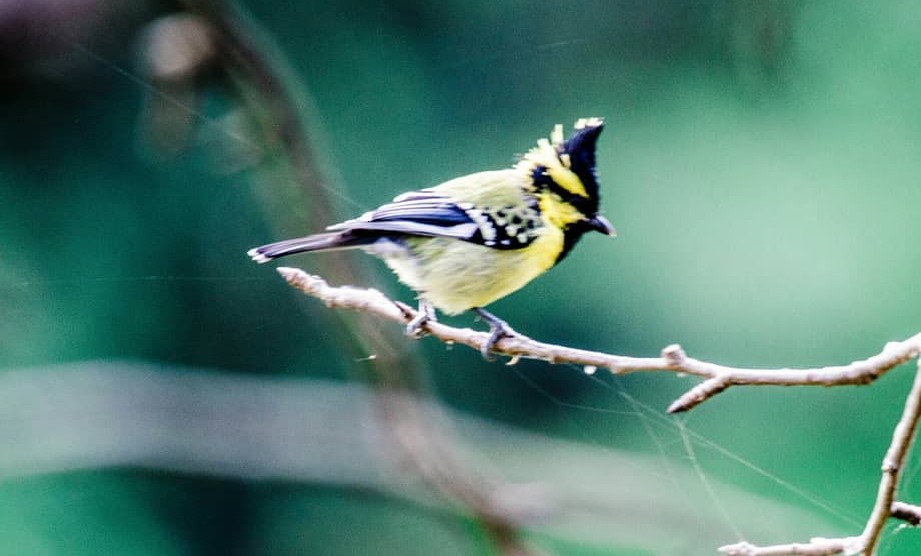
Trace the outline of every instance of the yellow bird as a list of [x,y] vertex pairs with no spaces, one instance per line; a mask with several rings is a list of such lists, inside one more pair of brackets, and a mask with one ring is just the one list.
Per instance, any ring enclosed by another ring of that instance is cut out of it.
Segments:
[[595,171],[595,146],[604,123],[600,118],[578,119],[570,136],[564,140],[562,124],[554,127],[549,140],[543,138],[510,169],[480,172],[460,177],[433,187],[405,193],[386,204],[359,217],[327,227],[328,232],[269,244],[249,250],[248,255],[260,263],[291,254],[314,251],[359,248],[384,260],[402,282],[419,294],[419,313],[407,326],[407,334],[420,335],[426,322],[435,318],[435,308],[452,315],[471,309],[491,325],[491,337],[481,350],[486,359],[499,338],[514,333],[505,322],[482,308],[515,291],[561,261],[585,232],[594,230],[614,237],[614,227],[598,213],[599,189]]

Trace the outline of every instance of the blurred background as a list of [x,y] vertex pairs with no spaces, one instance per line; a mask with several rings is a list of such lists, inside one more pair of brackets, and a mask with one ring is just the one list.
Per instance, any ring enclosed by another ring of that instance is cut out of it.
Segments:
[[[691,356],[724,364],[755,367],[820,366],[862,359],[921,330],[917,285],[921,156],[921,41],[918,3],[837,1],[586,2],[460,1],[243,2],[237,11],[217,3],[93,0],[0,1],[0,554],[98,555],[247,554],[434,554],[697,555],[741,539],[768,544],[859,533],[875,497],[881,460],[911,381],[911,365],[898,368],[868,388],[735,388],[680,417],[665,416],[667,404],[696,381],[663,373],[617,377],[538,362],[485,362],[474,350],[402,338],[400,328],[333,311],[289,288],[269,266],[254,265],[244,254],[249,247],[314,231],[378,205],[399,193],[479,170],[507,167],[556,124],[602,115],[608,122],[597,152],[603,211],[619,230],[615,240],[587,236],[562,266],[490,308],[519,331],[547,342],[648,357],[678,341]],[[375,287],[409,303],[413,297],[377,262],[354,252],[343,257],[316,255],[283,261],[339,282]],[[918,554],[921,534],[889,524],[880,554]],[[910,460],[899,498],[921,501],[918,458]],[[465,315],[451,323],[483,326]]]

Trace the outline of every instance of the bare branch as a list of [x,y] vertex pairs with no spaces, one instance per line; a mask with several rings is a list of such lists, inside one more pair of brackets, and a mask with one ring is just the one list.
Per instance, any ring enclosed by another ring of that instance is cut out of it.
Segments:
[[802,556],[829,556],[843,554],[857,554],[853,549],[859,539],[860,538],[835,539],[815,538],[805,544],[795,543],[763,547],[759,547],[746,542],[739,543],[722,547],[718,550],[723,554],[729,556],[787,556],[791,555]]
[[892,518],[901,520],[915,527],[921,525],[921,506],[895,501],[890,507],[890,515]]
[[[536,341],[517,333],[499,340],[493,351],[516,359],[523,357],[557,363],[583,364],[589,372],[601,366],[616,374],[639,371],[667,371],[690,374],[707,378],[671,403],[668,412],[685,411],[734,385],[819,385],[824,386],[869,384],[887,371],[908,360],[917,357],[921,351],[921,333],[900,342],[888,342],[879,354],[841,366],[805,369],[748,369],[723,366],[690,358],[677,344],[664,347],[659,358],[638,358],[570,348]],[[921,521],[921,508],[894,501],[894,493],[921,414],[921,360],[904,408],[903,414],[893,433],[893,438],[882,464],[882,475],[874,507],[860,536],[834,539],[814,538],[809,542],[760,547],[747,542],[742,542],[720,548],[721,553],[731,556],[775,556],[792,555],[811,556],[872,554],[887,518],[896,517],[914,524]],[[377,290],[331,286],[321,278],[293,268],[279,267],[278,271],[291,286],[321,300],[329,307],[348,308],[405,324],[415,316],[415,312],[404,304],[391,300]],[[464,344],[479,351],[488,340],[490,334],[447,326],[437,322],[430,322],[424,326],[427,332],[443,342]]]
[[895,492],[903,465],[917,427],[918,420],[921,415],[921,361],[919,361],[919,367],[911,390],[907,398],[901,419],[894,429],[892,441],[883,460],[882,467],[882,474],[875,506],[862,536],[865,540],[864,551],[872,553],[886,520],[890,515]]
[[[686,411],[732,386],[741,385],[809,385],[828,386],[869,384],[887,371],[917,356],[921,350],[921,333],[903,341],[888,343],[879,354],[846,365],[805,369],[751,369],[722,366],[688,357],[679,345],[670,345],[663,349],[660,357],[631,357],[573,348],[539,342],[520,334],[503,338],[495,345],[494,352],[514,358],[531,358],[556,363],[570,363],[592,368],[606,368],[615,374],[642,371],[666,371],[695,375],[708,379],[684,393],[667,410],[672,413]],[[278,271],[291,286],[324,302],[327,306],[352,309],[404,324],[413,318],[415,312],[403,304],[389,299],[377,290],[331,286],[321,278],[295,268],[279,267]],[[462,344],[480,350],[489,337],[488,333],[448,326],[437,322],[430,322],[425,327],[427,332],[442,342]]]
[[733,556],[827,555],[840,554],[873,554],[886,521],[890,517],[898,517],[916,524],[921,516],[919,507],[893,501],[901,470],[916,431],[918,421],[921,416],[921,361],[919,361],[918,370],[904,407],[902,417],[894,429],[892,441],[882,462],[882,475],[875,504],[861,536],[842,539],[813,539],[809,544],[794,544],[759,547],[745,542],[720,548],[721,553]]

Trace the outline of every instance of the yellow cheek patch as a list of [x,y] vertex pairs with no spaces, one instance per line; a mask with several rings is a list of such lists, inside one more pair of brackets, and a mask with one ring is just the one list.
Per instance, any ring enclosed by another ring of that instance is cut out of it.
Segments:
[[548,167],[547,171],[553,181],[571,193],[582,197],[589,198],[582,181],[569,169],[560,165],[556,167]]
[[568,203],[564,203],[558,196],[552,193],[544,193],[539,196],[539,206],[541,217],[554,228],[564,228],[570,225],[585,219],[585,216]]

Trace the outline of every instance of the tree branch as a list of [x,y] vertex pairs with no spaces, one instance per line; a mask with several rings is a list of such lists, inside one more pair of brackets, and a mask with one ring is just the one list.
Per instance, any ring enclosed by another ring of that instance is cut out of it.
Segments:
[[[643,371],[667,371],[694,375],[707,379],[684,393],[668,407],[668,413],[684,412],[734,385],[809,385],[828,386],[869,384],[889,370],[921,354],[921,332],[903,341],[888,343],[879,354],[846,365],[804,369],[751,369],[723,366],[688,357],[682,348],[676,344],[665,347],[659,357],[630,357],[543,343],[519,334],[500,339],[493,351],[511,357],[513,362],[520,358],[538,359],[554,363],[569,363],[585,366],[588,373],[598,368],[606,368],[615,374]],[[383,319],[405,324],[415,316],[415,311],[404,304],[391,300],[377,290],[331,286],[323,279],[295,268],[279,267],[278,272],[293,287],[324,302],[329,307],[346,308],[371,314]],[[489,333],[453,327],[437,322],[430,322],[424,326],[430,335],[445,343],[466,345],[478,351],[489,340]]]
[[890,516],[895,492],[903,465],[916,431],[918,420],[921,415],[921,361],[918,362],[918,369],[911,390],[906,400],[902,415],[893,432],[893,437],[882,463],[882,475],[875,505],[862,536],[865,540],[864,550],[869,553],[873,551],[886,520]]
[[746,542],[739,543],[722,547],[718,550],[724,555],[732,556],[830,556],[844,554],[856,554],[860,551],[855,548],[859,543],[859,537],[840,539],[817,538],[811,539],[810,543],[794,543],[764,547],[760,547]]
[[904,407],[902,417],[894,429],[892,441],[882,462],[882,475],[875,504],[863,532],[860,536],[841,539],[813,539],[810,543],[801,545],[782,545],[759,547],[744,542],[720,548],[721,553],[731,556],[819,555],[846,554],[873,554],[886,521],[890,517],[895,517],[916,523],[919,516],[917,512],[919,507],[893,501],[903,465],[916,430],[918,421],[921,416],[921,361],[919,361],[918,370]]
[[904,521],[910,525],[916,527],[921,525],[921,506],[896,501],[892,503],[890,510],[890,517]]
[[[602,366],[615,374],[639,371],[667,371],[690,374],[706,378],[704,382],[692,388],[669,406],[668,412],[686,411],[734,385],[864,385],[872,382],[887,371],[921,353],[921,333],[900,342],[888,342],[879,354],[846,365],[805,369],[749,369],[724,366],[689,358],[678,344],[667,346],[658,358],[638,358],[577,349],[539,342],[517,333],[499,340],[493,351],[512,357],[510,364],[522,357],[557,363],[583,364],[589,373]],[[900,420],[894,429],[892,441],[882,462],[882,474],[874,507],[860,536],[832,539],[814,537],[809,543],[794,543],[761,547],[745,542],[720,547],[720,552],[728,556],[822,556],[844,554],[872,554],[887,519],[894,516],[914,524],[921,520],[921,507],[893,501],[901,470],[914,436],[921,411],[921,360]],[[405,304],[389,299],[378,290],[331,286],[323,279],[293,268],[279,267],[278,272],[293,287],[324,302],[329,307],[352,309],[404,324],[413,319],[417,313]],[[453,327],[431,321],[425,325],[426,332],[445,343],[458,343],[480,350],[490,337],[488,333]]]

